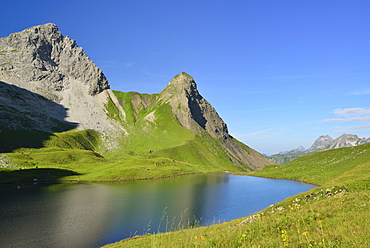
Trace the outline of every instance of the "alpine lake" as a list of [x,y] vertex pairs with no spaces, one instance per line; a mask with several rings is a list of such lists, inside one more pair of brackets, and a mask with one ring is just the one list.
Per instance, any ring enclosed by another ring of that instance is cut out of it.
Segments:
[[226,174],[195,174],[164,179],[133,181],[114,183],[84,184],[34,184],[6,185],[0,186],[0,247],[98,247],[137,235],[143,235],[151,233],[165,232],[194,225],[210,225],[247,216],[259,211],[290,196],[307,191],[316,186],[295,181]]

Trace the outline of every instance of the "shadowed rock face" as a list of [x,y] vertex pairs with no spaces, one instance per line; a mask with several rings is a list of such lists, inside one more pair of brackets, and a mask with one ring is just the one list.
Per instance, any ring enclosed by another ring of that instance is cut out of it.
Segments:
[[318,138],[317,138],[313,144],[308,150],[311,150],[320,149],[320,148],[325,146],[331,143],[334,139],[328,135],[323,135]]
[[49,100],[40,95],[18,87],[13,85],[10,85],[0,81],[0,132],[5,130],[14,129],[36,129],[51,132],[63,132],[76,127],[76,124],[65,121],[67,110],[61,105]]
[[200,95],[193,77],[183,72],[171,80],[168,85],[160,94],[160,100],[167,102],[172,106],[173,113],[176,117],[183,127],[200,135],[205,131],[213,137],[220,140],[224,151],[232,162],[238,166],[245,168],[243,164],[255,170],[260,169],[265,165],[274,164],[272,162],[257,152],[241,143],[236,141],[228,132],[227,126],[210,103]]
[[169,102],[172,106],[173,112],[181,124],[186,128],[198,134],[200,134],[203,128],[213,137],[219,139],[224,139],[229,137],[227,126],[220,117],[212,105],[199,94],[196,83],[193,77],[185,73],[181,73],[171,80],[168,85],[160,94],[162,99]]
[[[106,78],[102,72],[89,58],[85,53],[82,48],[77,46],[76,42],[68,37],[61,34],[55,24],[49,23],[42,25],[36,26],[0,39],[0,81],[8,85],[14,85],[20,88],[44,97],[54,103],[63,106],[65,110],[64,121],[75,123],[79,129],[86,129],[91,128],[99,131],[116,130],[116,124],[106,116],[105,107],[108,98],[114,95],[109,90],[109,84]],[[47,112],[43,116],[53,116],[55,114],[50,106],[41,110]],[[40,125],[25,125],[24,128],[29,129],[40,129]],[[59,129],[50,129],[42,126],[40,130],[57,132]],[[27,91],[18,91],[20,94]],[[3,97],[2,101],[7,101]],[[35,108],[35,112],[40,111]]]

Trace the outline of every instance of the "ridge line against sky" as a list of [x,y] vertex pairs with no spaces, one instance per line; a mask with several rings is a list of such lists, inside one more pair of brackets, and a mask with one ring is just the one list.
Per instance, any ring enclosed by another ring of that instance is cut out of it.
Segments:
[[168,0],[148,1],[86,0],[80,1],[24,1],[2,2],[2,14],[0,18],[0,37],[38,25],[51,22],[56,24],[63,35],[71,37],[104,72],[110,83],[112,89],[125,92],[159,93],[176,74],[185,71],[195,78],[199,91],[215,108],[227,125],[231,134],[249,146],[262,153],[271,154],[294,149],[299,146],[309,147],[319,135],[329,135],[335,139],[344,133],[356,134],[362,137],[370,137],[370,25],[370,0],[351,1],[337,0],[318,1],[275,0],[253,1],[209,1],[172,1]]

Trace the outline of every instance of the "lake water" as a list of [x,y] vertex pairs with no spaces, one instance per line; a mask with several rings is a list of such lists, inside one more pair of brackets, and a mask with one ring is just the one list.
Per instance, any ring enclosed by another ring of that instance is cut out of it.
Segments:
[[199,174],[165,179],[103,184],[71,184],[0,186],[0,247],[97,247],[137,235],[167,231],[195,222],[204,225],[208,225],[247,216],[261,210],[290,196],[309,190],[315,186],[294,181],[272,179],[224,174]]

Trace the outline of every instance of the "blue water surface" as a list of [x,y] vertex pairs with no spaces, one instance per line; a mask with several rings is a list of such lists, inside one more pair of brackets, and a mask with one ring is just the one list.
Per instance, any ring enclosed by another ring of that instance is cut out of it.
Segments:
[[43,185],[16,185],[0,187],[0,247],[97,247],[131,237],[151,233],[164,232],[194,224],[208,225],[231,220],[250,215],[284,199],[290,196],[307,191],[316,186],[294,181],[225,174],[197,174],[165,179],[99,184],[65,184]]

